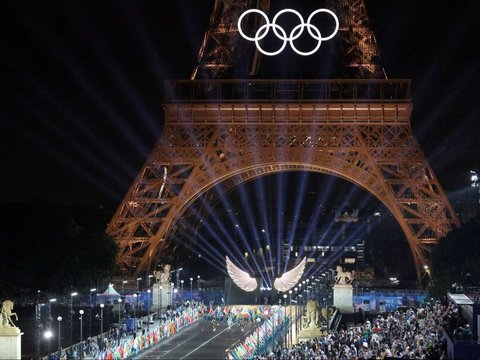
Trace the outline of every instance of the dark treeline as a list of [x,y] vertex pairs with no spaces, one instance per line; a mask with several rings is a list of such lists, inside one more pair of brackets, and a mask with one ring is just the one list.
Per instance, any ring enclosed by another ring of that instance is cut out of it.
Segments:
[[468,287],[475,288],[480,287],[480,221],[478,217],[473,219],[459,228],[453,230],[446,235],[433,250],[432,255],[431,283],[430,284],[432,294],[436,296],[443,296],[447,291],[460,292],[465,289],[468,294]]
[[38,202],[0,204],[0,299],[26,294],[34,294],[37,290],[59,292],[74,288],[78,290],[88,287],[97,280],[110,276],[115,271],[115,259],[117,248],[115,241],[105,233],[106,222],[110,215],[97,206],[74,207],[62,205],[55,205]]

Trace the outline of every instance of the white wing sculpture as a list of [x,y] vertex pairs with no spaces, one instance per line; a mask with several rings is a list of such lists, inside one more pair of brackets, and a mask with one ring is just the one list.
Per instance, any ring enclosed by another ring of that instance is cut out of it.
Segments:
[[254,291],[257,287],[257,283],[256,279],[251,277],[248,273],[242,270],[235,265],[233,263],[226,255],[226,262],[227,270],[229,275],[236,285],[240,287],[244,291],[250,292]]
[[306,263],[306,257],[305,256],[301,262],[298,265],[292,269],[284,273],[280,278],[276,278],[274,282],[274,288],[279,291],[284,292],[288,291],[295,286],[301,277],[304,271]]

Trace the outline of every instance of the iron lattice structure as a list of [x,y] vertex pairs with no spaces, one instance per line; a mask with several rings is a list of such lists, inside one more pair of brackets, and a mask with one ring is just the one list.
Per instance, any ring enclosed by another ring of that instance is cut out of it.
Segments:
[[[179,240],[175,235],[178,229],[191,227],[190,219],[195,216],[191,205],[204,193],[213,201],[241,184],[258,177],[279,172],[300,170],[325,173],[345,179],[372,193],[389,209],[404,231],[412,252],[419,280],[428,261],[431,247],[454,226],[459,224],[454,211],[413,135],[410,123],[412,107],[410,81],[378,79],[378,51],[373,33],[367,25],[364,3],[360,0],[331,1],[340,9],[344,66],[350,70],[351,79],[331,80],[233,80],[217,78],[235,73],[239,54],[234,50],[239,40],[235,28],[240,11],[258,5],[268,9],[268,1],[244,1],[230,2],[217,0],[200,53],[199,64],[192,76],[195,80],[172,81],[166,83],[165,114],[165,128],[153,150],[116,212],[106,231],[117,239],[120,249],[118,263],[125,272],[138,274],[148,270],[158,261],[174,250]],[[254,71],[259,58],[256,52],[250,48],[251,61],[244,71]],[[210,79],[196,80],[210,75]]]

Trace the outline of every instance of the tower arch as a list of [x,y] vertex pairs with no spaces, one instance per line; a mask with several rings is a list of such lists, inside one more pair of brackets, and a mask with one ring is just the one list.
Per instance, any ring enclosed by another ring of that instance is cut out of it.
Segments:
[[[230,80],[177,82],[166,85],[175,89],[165,103],[166,124],[163,133],[132,187],[109,225],[108,232],[118,240],[120,247],[119,263],[130,271],[143,272],[150,268],[169,242],[176,240],[170,237],[172,227],[192,202],[207,190],[221,183],[229,189],[258,176],[279,171],[304,170],[325,172],[345,179],[362,187],[380,200],[397,220],[407,239],[414,259],[419,279],[428,260],[430,248],[458,222],[451,206],[413,134],[410,124],[412,106],[408,81],[402,80],[330,80],[306,80],[286,81],[284,85],[278,80]],[[234,99],[221,91],[243,88]],[[307,90],[313,88],[326,90],[313,96]],[[283,90],[287,85],[293,91],[286,100]],[[379,91],[363,92],[365,84]]]

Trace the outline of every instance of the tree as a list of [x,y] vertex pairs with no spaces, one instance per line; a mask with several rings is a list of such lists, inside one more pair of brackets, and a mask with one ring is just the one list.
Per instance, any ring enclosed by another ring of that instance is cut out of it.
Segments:
[[104,230],[105,226],[102,218],[90,208],[81,209],[57,205],[53,205],[33,202],[24,204],[4,205],[0,209],[0,242],[3,248],[0,252],[0,296],[12,296],[21,290],[29,289],[34,292],[38,290],[58,292],[73,287],[79,290],[90,286],[100,279],[109,278],[116,268],[115,260],[118,249],[115,240],[107,235]]
[[434,248],[432,253],[431,274],[431,293],[435,296],[443,296],[448,291],[450,291],[454,283],[465,286],[473,286],[479,284],[480,276],[480,239],[480,219],[475,219],[459,228],[454,229],[443,238],[441,238],[438,245]]

